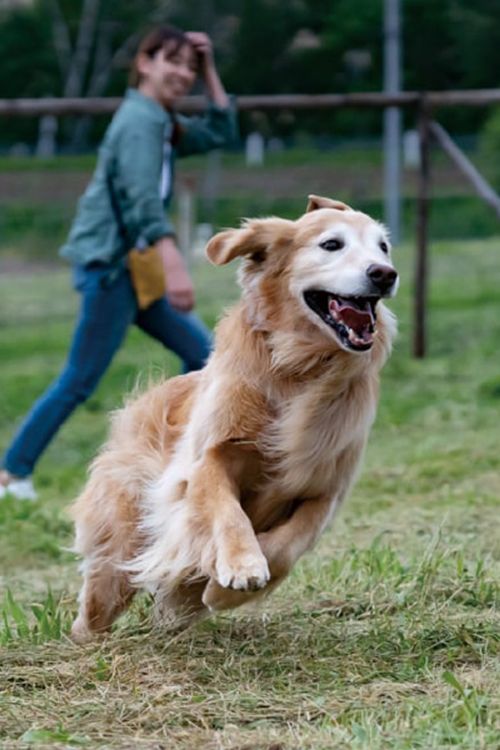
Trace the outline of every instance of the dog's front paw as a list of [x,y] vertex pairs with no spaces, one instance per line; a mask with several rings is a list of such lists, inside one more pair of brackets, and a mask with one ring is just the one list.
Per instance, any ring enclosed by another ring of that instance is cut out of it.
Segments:
[[268,564],[266,558],[261,553],[260,555],[252,554],[228,561],[223,559],[217,561],[216,570],[216,581],[224,588],[228,588],[240,591],[255,591],[264,587],[270,581],[270,573]]

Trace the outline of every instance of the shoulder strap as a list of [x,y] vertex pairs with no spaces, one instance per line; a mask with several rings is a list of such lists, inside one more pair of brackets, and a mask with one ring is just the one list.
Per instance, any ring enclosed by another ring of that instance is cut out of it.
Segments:
[[[117,224],[120,237],[127,252],[132,246],[129,240],[128,233],[122,217],[112,182],[111,176],[107,168],[106,170],[106,183],[108,190],[112,210]],[[120,273],[124,261],[124,257],[121,252],[110,259],[110,271],[101,279],[101,286],[105,288],[111,285]]]
[[106,182],[110,199],[111,206],[118,228],[120,236],[126,248],[131,250],[132,244],[129,239],[128,232],[123,220],[119,205],[116,196],[113,185],[111,176],[108,170],[106,172]]

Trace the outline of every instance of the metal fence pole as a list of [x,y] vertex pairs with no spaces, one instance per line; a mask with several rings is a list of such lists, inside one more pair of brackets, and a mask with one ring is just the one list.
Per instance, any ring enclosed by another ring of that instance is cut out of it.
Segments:
[[418,182],[416,239],[415,287],[414,302],[414,328],[413,351],[414,356],[421,359],[426,355],[427,339],[427,299],[428,277],[428,229],[430,186],[429,153],[430,131],[430,114],[426,98],[422,97],[419,109],[418,120],[418,128],[420,147],[420,161]]
[[[399,107],[387,107],[384,112],[384,183],[385,205],[385,221],[389,228],[393,243],[398,243],[400,238],[400,181],[401,113]],[[384,90],[386,94],[399,94],[401,86],[400,0],[384,0]]]

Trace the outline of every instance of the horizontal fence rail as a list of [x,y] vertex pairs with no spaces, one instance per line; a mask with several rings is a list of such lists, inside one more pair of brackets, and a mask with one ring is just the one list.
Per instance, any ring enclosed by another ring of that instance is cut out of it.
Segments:
[[[421,106],[423,102],[429,108],[464,105],[469,106],[483,106],[500,102],[500,89],[485,89],[483,90],[465,90],[434,92],[402,92],[398,94],[372,93],[326,94],[309,95],[297,94],[246,96],[237,97],[239,111],[285,109],[326,109],[352,107],[359,108],[375,108]],[[39,116],[47,114],[55,115],[112,114],[123,100],[119,97],[77,98],[48,98],[0,99],[0,116],[12,117],[21,116]],[[199,96],[191,96],[181,100],[179,106],[181,111],[188,113],[202,111],[206,106],[206,98]]]

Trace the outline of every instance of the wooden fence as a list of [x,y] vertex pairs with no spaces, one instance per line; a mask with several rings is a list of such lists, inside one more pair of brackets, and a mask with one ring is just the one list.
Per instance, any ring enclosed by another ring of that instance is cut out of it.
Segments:
[[[393,107],[410,108],[414,110],[418,129],[420,145],[420,157],[417,204],[416,242],[414,289],[414,307],[413,352],[416,357],[424,357],[427,349],[427,324],[428,254],[429,237],[428,226],[430,195],[430,169],[429,148],[432,140],[439,145],[471,184],[481,199],[491,206],[500,219],[500,198],[444,130],[433,118],[436,109],[452,106],[483,106],[500,103],[500,89],[431,92],[403,92],[396,94],[366,93],[305,95],[242,96],[237,98],[239,111],[293,109],[298,110],[337,109],[349,107],[360,108],[380,108]],[[112,114],[121,102],[121,98],[40,98],[36,99],[0,99],[0,116],[8,117],[54,115],[54,116]],[[200,111],[205,107],[205,98],[192,96],[181,101],[178,109],[189,114]]]

